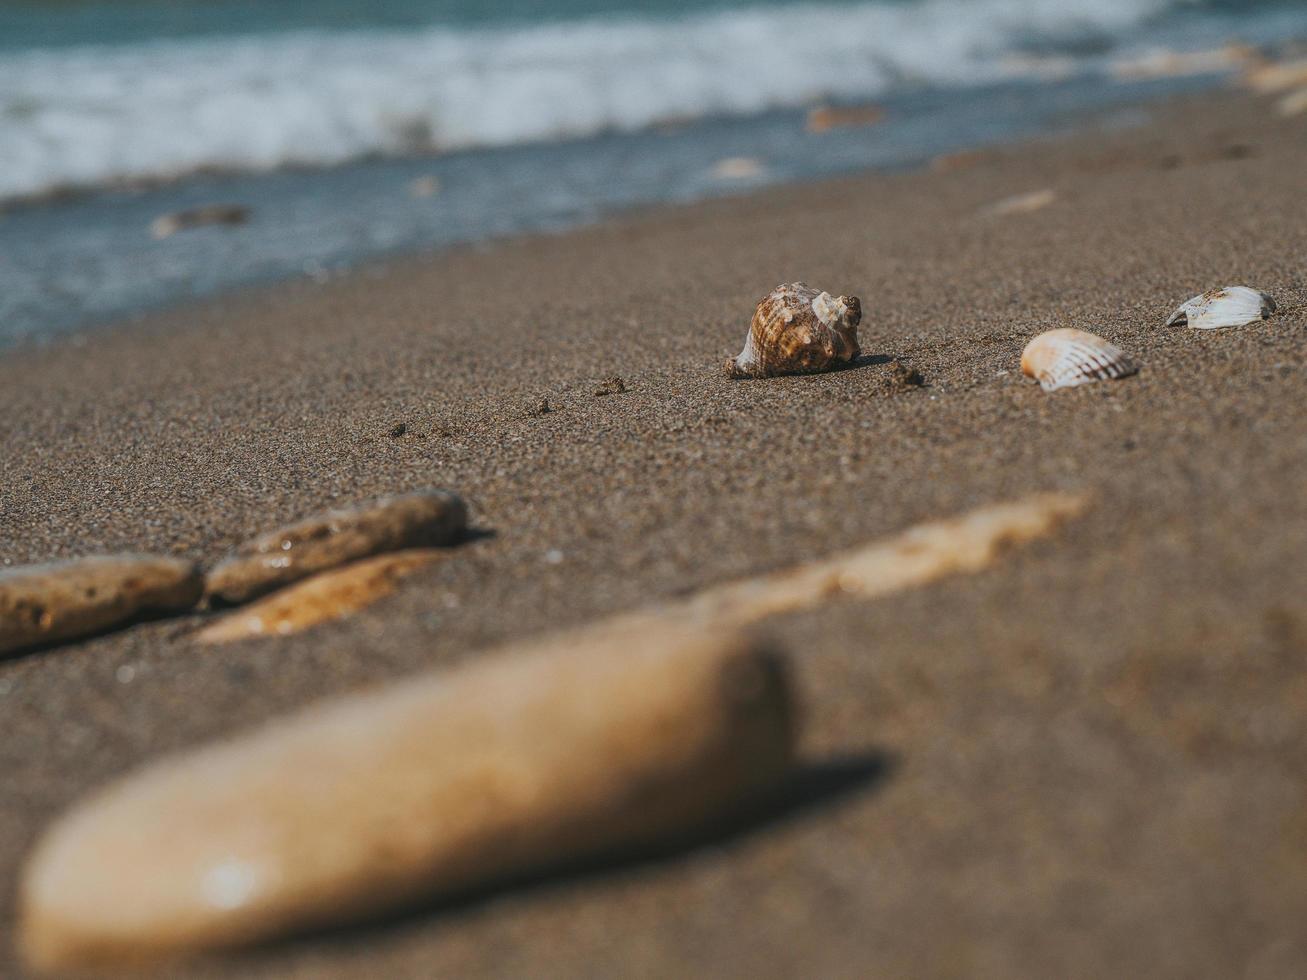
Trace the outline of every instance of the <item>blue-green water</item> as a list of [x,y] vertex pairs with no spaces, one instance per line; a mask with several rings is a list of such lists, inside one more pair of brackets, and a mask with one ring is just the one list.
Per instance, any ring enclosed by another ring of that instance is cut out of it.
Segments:
[[[375,255],[576,224],[631,205],[681,201],[874,167],[902,167],[949,148],[1031,133],[1078,113],[1205,81],[1118,82],[1112,67],[1160,46],[1181,50],[1212,48],[1234,40],[1270,47],[1307,34],[1307,4],[1270,0],[859,0],[819,3],[763,3],[756,0],[554,0],[102,0],[35,3],[0,0],[0,341],[48,336],[78,324],[232,286],[330,268]],[[216,199],[252,207],[252,220],[239,227],[202,229],[156,242],[148,230],[157,214]],[[869,102],[888,107],[886,123],[865,129],[806,134],[802,116],[814,104]],[[726,177],[714,164],[733,155],[754,160],[755,177]],[[440,192],[415,198],[408,183],[428,175]]]

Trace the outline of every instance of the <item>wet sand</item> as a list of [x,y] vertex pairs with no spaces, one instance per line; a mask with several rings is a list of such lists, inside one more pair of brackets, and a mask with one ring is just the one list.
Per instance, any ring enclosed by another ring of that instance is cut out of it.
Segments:
[[[1089,513],[983,572],[875,601],[844,600],[770,621],[766,630],[792,653],[805,711],[802,771],[784,801],[670,852],[494,891],[367,927],[168,971],[168,977],[1047,976],[1287,977],[1307,972],[1307,504],[1307,312],[1292,309],[1262,325],[1207,333],[1160,326],[1178,302],[1214,285],[1249,283],[1291,308],[1307,301],[1307,121],[1277,119],[1268,100],[1225,95],[1148,109],[1152,123],[989,152],[955,171],[869,176],[636,215],[568,235],[510,241],[207,302],[54,347],[0,356],[0,558],[16,563],[141,548],[213,562],[244,537],[328,506],[436,485],[465,494],[480,533],[366,612],[295,637],[206,647],[190,638],[202,617],[171,620],[0,662],[1,976],[22,976],[11,943],[17,869],[43,826],[76,798],[127,768],[331,694],[475,656],[494,645],[872,541],[918,522],[1045,490],[1093,494]],[[794,279],[863,298],[862,362],[852,370],[806,378],[730,382],[720,365],[740,349],[751,306],[777,282]],[[1018,375],[1019,352],[1030,335],[1061,325],[1104,334],[1143,363],[1138,377],[1048,394]],[[995,201],[1050,188],[1054,202],[1030,213],[981,213]],[[895,386],[890,357],[921,371],[924,388]]]

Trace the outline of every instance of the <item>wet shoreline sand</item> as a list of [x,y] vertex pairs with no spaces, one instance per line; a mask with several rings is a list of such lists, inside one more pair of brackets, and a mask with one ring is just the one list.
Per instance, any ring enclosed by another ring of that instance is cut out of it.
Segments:
[[[505,642],[874,541],[918,522],[1048,490],[1092,495],[1086,515],[981,573],[872,602],[845,600],[771,621],[766,630],[793,655],[804,706],[803,755],[820,774],[799,802],[667,857],[548,880],[386,923],[170,973],[208,977],[818,975],[1292,975],[1307,968],[1307,611],[1304,382],[1306,316],[1300,309],[1245,329],[1205,333],[1160,326],[1177,303],[1211,286],[1247,282],[1291,308],[1307,302],[1307,123],[1277,118],[1268,100],[1224,95],[1145,108],[1153,123],[986,152],[953,171],[861,177],[634,215],[596,228],[374,266],[326,284],[298,283],[207,302],[68,343],[0,356],[0,540],[13,563],[143,548],[212,562],[252,533],[330,506],[435,485],[463,493],[480,534],[361,615],[295,637],[208,648],[190,639],[201,617],[160,622],[0,663],[0,876],[11,882],[41,827],[90,789],[140,763],[335,693],[464,659]],[[729,381],[720,364],[740,349],[751,305],[777,282],[794,279],[863,298],[862,364],[811,378]],[[1016,361],[1028,337],[1057,325],[1094,329],[1144,365],[1135,378],[1049,394],[1020,378]],[[1050,189],[1054,200],[1030,213],[984,213],[994,202]],[[922,372],[924,388],[894,384],[893,358]],[[17,909],[11,886],[0,899],[6,923]],[[6,941],[0,974],[18,973]]]

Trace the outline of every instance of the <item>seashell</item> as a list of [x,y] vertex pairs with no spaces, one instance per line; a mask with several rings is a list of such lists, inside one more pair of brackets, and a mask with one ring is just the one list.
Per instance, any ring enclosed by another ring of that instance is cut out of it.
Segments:
[[1246,286],[1229,286],[1210,290],[1189,300],[1176,309],[1166,321],[1166,326],[1185,324],[1194,329],[1211,329],[1240,326],[1268,318],[1276,309],[1275,301],[1267,294]]
[[853,361],[860,355],[856,329],[861,319],[861,301],[856,297],[834,297],[801,282],[779,285],[759,303],[754,313],[742,352],[725,364],[727,375],[735,378],[814,373],[830,370]]
[[1040,334],[1028,343],[1022,354],[1021,367],[1023,374],[1038,381],[1045,391],[1081,385],[1104,379],[1117,379],[1136,373],[1139,368],[1124,352],[1103,338],[1088,332],[1070,328],[1062,328]]
[[21,888],[21,946],[32,968],[63,974],[118,968],[251,943],[359,919],[605,855],[633,853],[701,831],[778,786],[792,771],[796,725],[793,689],[785,660],[764,643],[741,633],[664,623],[658,629],[563,635],[459,667],[330,701],[235,738],[154,763],[92,796],[48,830],[27,866]]

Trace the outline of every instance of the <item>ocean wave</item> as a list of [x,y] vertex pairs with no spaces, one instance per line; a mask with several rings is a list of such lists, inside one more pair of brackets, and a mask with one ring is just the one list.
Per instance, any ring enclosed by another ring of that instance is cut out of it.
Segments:
[[662,19],[598,18],[570,23],[397,31],[302,32],[11,52],[0,55],[0,200],[116,182],[162,180],[204,170],[264,171],[289,166],[328,166],[370,156],[442,151],[584,136],[608,130],[635,130],[672,119],[751,113],[831,99],[866,99],[907,84],[960,85],[1001,77],[1007,53],[1115,39],[1175,4],[1169,0],[921,0],[911,3],[889,1],[838,6],[791,5],[740,9]]

